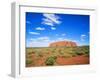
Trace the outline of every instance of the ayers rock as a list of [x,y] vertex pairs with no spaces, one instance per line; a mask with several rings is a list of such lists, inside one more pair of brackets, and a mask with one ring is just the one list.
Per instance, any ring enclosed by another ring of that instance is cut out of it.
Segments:
[[70,41],[57,41],[59,42],[54,42],[49,45],[51,47],[74,47],[78,45],[74,42]]

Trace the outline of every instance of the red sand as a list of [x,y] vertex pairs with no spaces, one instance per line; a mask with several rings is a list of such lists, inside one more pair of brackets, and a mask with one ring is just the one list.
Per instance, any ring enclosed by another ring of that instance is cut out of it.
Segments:
[[56,60],[57,64],[62,65],[69,65],[82,64],[89,64],[89,57],[83,56],[77,56],[75,57],[68,58],[58,57]]
[[[69,58],[65,58],[60,56],[57,57],[56,61],[57,65],[70,65],[83,64],[89,64],[89,57],[87,57],[83,55],[74,57]],[[35,60],[35,65],[33,64],[27,65],[27,67],[38,66],[46,66],[45,63],[46,59],[46,55],[45,57],[42,57],[36,60],[36,56],[34,55],[32,55],[33,61]]]

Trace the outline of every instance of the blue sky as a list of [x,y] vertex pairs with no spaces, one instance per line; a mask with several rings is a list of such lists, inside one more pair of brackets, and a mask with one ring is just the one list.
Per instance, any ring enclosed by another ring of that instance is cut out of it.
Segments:
[[89,31],[90,33],[89,28],[89,15],[83,15],[67,14],[54,14],[44,13],[40,13],[26,12],[26,46],[29,47],[46,47],[51,43],[57,41],[62,41],[66,40],[69,41],[73,41],[77,43],[79,45],[89,45]]

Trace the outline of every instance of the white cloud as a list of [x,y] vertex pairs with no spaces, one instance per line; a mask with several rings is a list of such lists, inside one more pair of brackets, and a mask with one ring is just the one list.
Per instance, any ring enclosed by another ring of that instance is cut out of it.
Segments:
[[28,41],[27,47],[48,47],[51,42],[52,44],[52,40],[50,40],[50,38],[46,36],[42,36],[44,37],[34,38],[36,39],[32,38],[31,37],[30,41]]
[[54,14],[43,14],[44,18],[41,20],[43,20],[42,24],[49,25],[50,26],[54,26],[56,24],[61,24],[61,23],[60,19],[59,21],[60,17]]
[[62,36],[65,36],[67,34],[63,33]]
[[28,32],[31,34],[36,35],[40,35],[40,33],[36,32]]
[[53,22],[57,24],[61,23],[60,22],[58,19],[60,18],[56,15],[54,14],[43,14],[44,16]]
[[36,30],[45,30],[45,28],[43,27],[37,27]]
[[83,37],[87,35],[82,34],[81,36]]
[[51,20],[47,18],[43,18],[42,20],[43,20],[42,24],[49,25],[50,26],[54,26],[53,20],[52,22]]
[[51,44],[50,43],[58,41],[72,41],[76,42],[77,41],[65,38],[60,37],[52,40],[52,39],[49,38],[51,37],[45,36],[42,37],[34,38],[29,39],[31,40],[27,42],[27,46],[30,47],[47,47]]
[[56,36],[66,36],[66,33],[61,33],[63,34],[56,34]]
[[58,34],[55,35],[58,36]]
[[31,38],[30,41],[32,42],[36,42],[37,40],[37,38]]
[[31,22],[30,21],[26,21],[27,24],[31,24]]
[[82,34],[81,37],[81,41],[85,41],[86,37],[86,35]]
[[27,47],[48,47],[49,45],[49,43],[47,42],[43,43],[45,42],[32,41],[34,42],[29,42],[27,45]]
[[44,37],[39,37],[34,39],[34,38],[29,39],[32,41],[38,42],[43,41],[50,41],[50,38],[46,36],[42,36]]
[[65,40],[62,38],[58,38],[58,40]]
[[57,38],[57,41],[73,41],[73,40],[61,37]]
[[43,36],[45,37],[41,37],[37,38],[37,40],[48,41],[49,41],[49,37]]
[[55,27],[51,27],[52,30],[56,30],[56,28]]

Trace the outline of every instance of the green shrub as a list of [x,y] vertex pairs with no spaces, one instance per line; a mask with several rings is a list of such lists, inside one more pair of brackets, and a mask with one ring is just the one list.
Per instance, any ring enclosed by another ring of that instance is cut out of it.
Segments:
[[27,59],[26,62],[26,64],[31,64],[33,61],[31,59]]
[[64,51],[62,51],[58,52],[62,55],[64,55]]
[[77,55],[82,55],[84,54],[80,52],[76,52]]
[[56,56],[52,57],[48,57],[45,63],[47,65],[54,65],[56,57]]
[[36,52],[33,51],[31,52],[29,52],[28,55],[34,54]]
[[27,58],[32,58],[33,55],[29,54],[30,55],[26,55]]

